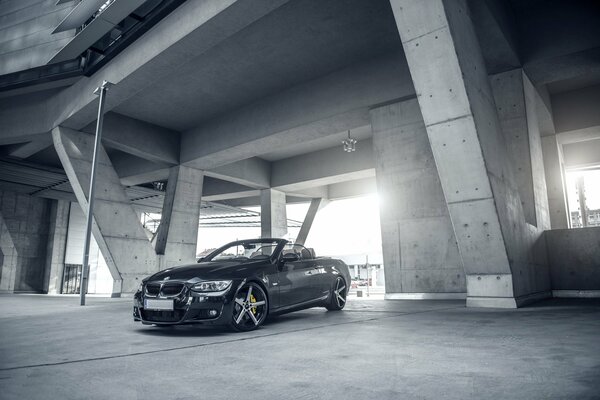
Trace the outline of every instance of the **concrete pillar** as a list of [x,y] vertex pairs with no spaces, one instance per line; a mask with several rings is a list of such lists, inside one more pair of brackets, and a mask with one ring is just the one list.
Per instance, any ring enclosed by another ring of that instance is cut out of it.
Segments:
[[297,237],[295,243],[297,244],[304,245],[318,211],[327,205],[329,201],[325,199],[321,198],[314,198],[312,200]]
[[[96,198],[93,215],[93,234],[104,257],[114,280],[113,295],[117,295],[121,292],[134,292],[142,278],[158,271],[158,260],[139,219],[137,214],[133,208],[105,150],[101,147],[98,153]],[[62,127],[56,127],[52,133],[55,147],[77,199],[85,214],[87,208],[90,174],[94,142],[94,136]]]
[[0,256],[2,257],[0,267],[0,293],[13,293],[15,288],[15,283],[17,264],[18,254],[10,232],[2,214],[0,211]]
[[550,214],[551,229],[568,229],[570,225],[569,210],[565,191],[564,170],[564,164],[561,146],[557,140],[557,136],[553,134],[541,137],[548,199]]
[[70,201],[57,200],[52,203],[50,219],[50,225],[48,242],[46,267],[44,279],[44,291],[49,294],[59,294],[61,291],[61,286],[63,275],[65,259],[67,236],[69,222],[70,206]]
[[381,200],[380,212],[383,254],[386,273],[386,298],[396,299],[413,298],[466,298],[465,276],[454,233],[424,123],[416,99],[393,104],[371,110],[371,120],[378,195]]
[[272,189],[263,189],[261,192],[261,238],[282,238],[287,236],[287,224],[286,201],[286,194],[280,191]]
[[501,127],[507,147],[507,153],[514,167],[515,177],[525,218],[531,225],[536,225],[536,221],[533,186],[528,124],[523,83],[523,69],[517,69],[490,76],[490,80],[497,111]]
[[170,169],[160,224],[157,234],[155,249],[157,254],[165,254],[161,263],[161,269],[186,263],[192,263],[196,261],[196,252],[203,179],[203,171],[183,166],[175,166]]
[[549,271],[541,257],[540,245],[543,241],[542,232],[526,222],[517,183],[498,116],[485,65],[465,0],[390,0],[433,152],[467,277],[467,306],[515,307],[524,303],[549,296]]

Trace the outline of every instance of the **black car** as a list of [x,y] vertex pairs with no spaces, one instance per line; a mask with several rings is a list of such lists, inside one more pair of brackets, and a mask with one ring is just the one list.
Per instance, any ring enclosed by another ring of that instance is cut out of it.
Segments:
[[280,314],[306,308],[322,306],[330,310],[341,310],[345,305],[349,287],[350,277],[347,265],[340,260],[315,256],[314,251],[303,246],[291,243],[283,239],[255,239],[232,242],[214,251],[194,264],[166,269],[144,279],[134,297],[133,317],[136,321],[161,326],[194,323],[228,325],[238,331],[247,331],[255,329],[263,323],[268,315]]

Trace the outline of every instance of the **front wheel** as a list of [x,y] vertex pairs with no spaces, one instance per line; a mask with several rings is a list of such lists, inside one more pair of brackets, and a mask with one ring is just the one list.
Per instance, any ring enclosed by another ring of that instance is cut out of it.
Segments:
[[327,310],[334,311],[343,309],[346,303],[346,296],[347,294],[346,285],[343,278],[337,277],[332,288],[330,296],[330,301],[326,306]]
[[250,331],[259,327],[264,321],[268,312],[268,299],[263,289],[258,284],[250,282],[242,286],[235,295],[233,308],[230,326],[237,331]]

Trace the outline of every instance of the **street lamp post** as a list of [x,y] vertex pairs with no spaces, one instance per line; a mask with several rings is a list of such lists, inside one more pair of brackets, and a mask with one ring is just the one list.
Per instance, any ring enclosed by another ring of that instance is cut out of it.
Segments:
[[101,142],[103,124],[105,99],[107,90],[112,85],[109,81],[104,80],[101,86],[94,91],[94,94],[99,95],[99,104],[95,138],[95,142],[92,163],[90,182],[88,201],[85,239],[84,246],[82,270],[80,290],[80,305],[84,306],[88,286],[89,270],[89,255],[91,236],[92,224],[95,187],[96,170],[98,153]]

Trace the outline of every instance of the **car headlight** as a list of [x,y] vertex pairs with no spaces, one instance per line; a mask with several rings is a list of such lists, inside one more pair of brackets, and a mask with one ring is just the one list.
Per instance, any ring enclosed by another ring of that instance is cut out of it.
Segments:
[[223,291],[227,289],[231,286],[232,280],[221,280],[219,281],[206,281],[197,283],[193,285],[191,289],[198,292],[216,292]]

